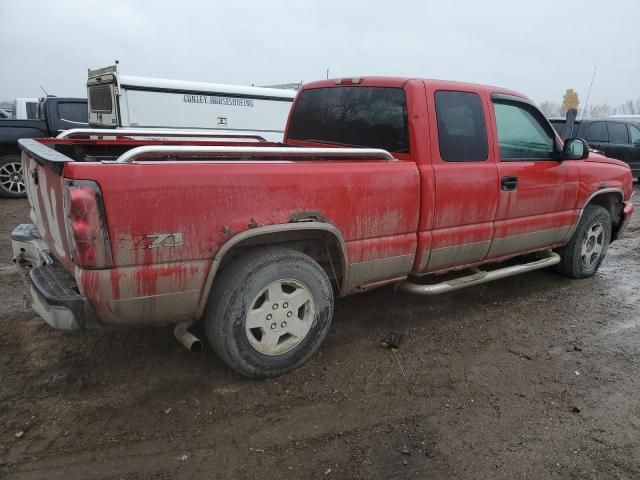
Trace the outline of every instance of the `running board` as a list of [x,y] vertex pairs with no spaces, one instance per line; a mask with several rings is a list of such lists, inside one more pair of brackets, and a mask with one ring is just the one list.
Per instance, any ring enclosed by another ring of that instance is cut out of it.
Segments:
[[557,254],[551,251],[547,251],[544,258],[527,263],[503,268],[491,271],[487,271],[477,270],[477,272],[467,276],[461,277],[436,284],[428,285],[423,285],[407,281],[398,285],[398,288],[409,293],[424,295],[434,295],[448,292],[471,286],[480,284],[552,266],[557,264],[561,261],[561,257]]

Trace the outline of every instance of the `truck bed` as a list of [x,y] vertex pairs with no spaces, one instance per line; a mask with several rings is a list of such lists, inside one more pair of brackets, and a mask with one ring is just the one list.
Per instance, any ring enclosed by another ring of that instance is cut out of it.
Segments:
[[[204,307],[205,285],[212,280],[212,264],[222,247],[245,236],[247,231],[271,231],[277,226],[297,223],[309,229],[320,228],[344,245],[342,262],[351,275],[338,281],[344,294],[381,280],[404,278],[410,273],[415,259],[420,180],[414,162],[396,161],[387,151],[375,149],[309,148],[263,142],[215,142],[210,140],[129,138],[21,140],[28,195],[32,206],[31,217],[51,253],[74,277],[82,294],[89,299],[104,323],[129,325],[133,322],[168,323],[197,318]],[[88,269],[79,267],[70,255],[64,208],[67,182],[90,180],[99,184],[113,260],[113,269]],[[158,238],[172,239],[156,245]]]

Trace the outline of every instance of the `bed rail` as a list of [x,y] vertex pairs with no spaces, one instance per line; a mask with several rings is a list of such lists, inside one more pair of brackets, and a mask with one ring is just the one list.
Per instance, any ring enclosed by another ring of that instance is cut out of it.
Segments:
[[361,159],[374,160],[397,161],[387,150],[368,148],[319,148],[297,147],[282,147],[210,146],[142,146],[131,149],[120,156],[115,162],[120,163],[129,163],[142,160],[146,157],[167,157],[171,159],[178,157],[197,157],[201,156],[225,158],[252,157],[275,157],[279,159],[311,160],[318,159],[326,160]]
[[66,139],[89,137],[147,137],[172,138],[180,137],[222,139],[233,139],[246,140],[258,142],[266,142],[265,138],[259,135],[251,134],[228,133],[219,131],[193,130],[169,129],[102,129],[78,128],[64,131],[55,138]]

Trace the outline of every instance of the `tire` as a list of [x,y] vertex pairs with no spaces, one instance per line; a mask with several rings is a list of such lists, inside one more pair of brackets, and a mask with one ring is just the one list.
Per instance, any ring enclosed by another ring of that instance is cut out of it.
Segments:
[[244,254],[225,269],[216,280],[204,316],[206,334],[214,351],[227,365],[242,375],[252,378],[267,378],[282,375],[299,367],[309,359],[322,343],[329,329],[332,320],[334,303],[332,285],[325,271],[311,258],[297,251],[281,247],[257,248]]
[[20,157],[16,155],[12,155],[8,156],[0,157],[0,197],[9,198],[22,198],[26,197],[26,190],[23,177]]
[[561,261],[556,268],[558,272],[569,277],[578,279],[590,277],[595,274],[605,257],[611,240],[612,226],[611,215],[605,208],[595,205],[588,205],[585,209],[578,225],[568,244],[557,252],[561,255]]

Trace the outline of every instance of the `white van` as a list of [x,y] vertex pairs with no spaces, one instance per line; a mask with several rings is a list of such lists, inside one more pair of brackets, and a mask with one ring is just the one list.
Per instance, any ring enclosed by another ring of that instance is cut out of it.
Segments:
[[295,90],[205,83],[123,75],[118,72],[118,64],[95,70],[89,70],[87,86],[88,94],[89,124],[94,127],[127,128],[206,129],[238,134],[258,135],[269,141],[281,141],[291,105],[295,96]]

